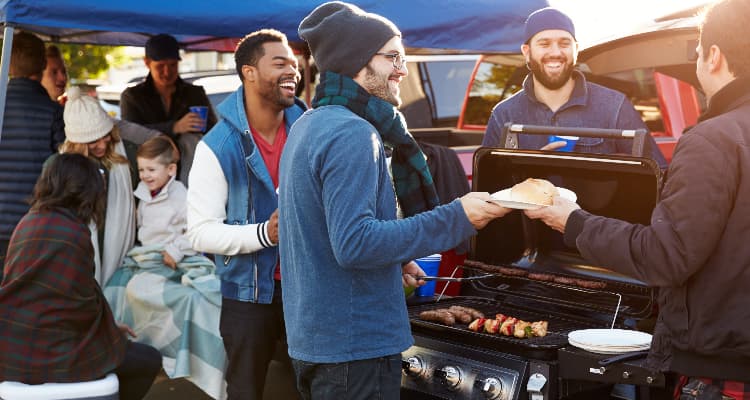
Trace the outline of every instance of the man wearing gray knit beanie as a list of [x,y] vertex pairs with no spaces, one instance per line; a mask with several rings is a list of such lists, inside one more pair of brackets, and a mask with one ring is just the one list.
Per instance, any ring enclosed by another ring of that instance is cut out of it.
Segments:
[[[299,34],[308,44],[321,73],[312,107],[294,123],[280,161],[279,212],[279,251],[281,260],[284,313],[289,352],[297,378],[297,388],[304,399],[399,399],[401,376],[401,353],[413,344],[402,286],[424,285],[424,272],[413,260],[455,247],[493,219],[510,211],[488,200],[489,193],[473,193],[440,206],[424,156],[406,127],[403,117],[398,111],[400,81],[407,75],[401,33],[391,21],[344,2],[328,2],[315,9],[300,23]],[[392,148],[390,173],[383,144]],[[397,219],[397,204],[405,217],[418,217]]]

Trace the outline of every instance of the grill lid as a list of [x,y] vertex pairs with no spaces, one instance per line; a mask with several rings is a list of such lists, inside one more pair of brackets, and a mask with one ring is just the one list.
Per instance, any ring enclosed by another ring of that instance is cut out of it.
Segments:
[[[660,170],[653,160],[640,157],[495,148],[479,148],[474,157],[473,190],[492,193],[510,187],[529,178],[545,178],[557,186],[569,189],[577,194],[579,206],[595,214],[641,224],[649,224],[652,211],[658,199]],[[653,290],[640,281],[614,272],[603,265],[592,265],[581,256],[577,249],[565,246],[561,235],[541,222],[528,219],[521,211],[515,211],[490,223],[474,238],[469,258],[489,264],[521,268],[533,273],[545,273],[581,279],[604,281],[608,287],[602,291],[617,295],[622,317],[645,317],[651,313],[653,304]],[[502,290],[531,291],[535,297],[546,296],[554,302],[555,297],[566,296],[565,291],[539,289],[539,283],[503,285]],[[584,296],[575,299],[584,307],[600,307],[602,300],[599,296]],[[482,283],[471,283],[474,287]]]

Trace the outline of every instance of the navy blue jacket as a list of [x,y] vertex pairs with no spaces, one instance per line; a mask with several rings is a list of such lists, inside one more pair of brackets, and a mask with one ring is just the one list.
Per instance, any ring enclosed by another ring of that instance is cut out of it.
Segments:
[[45,161],[65,139],[64,124],[62,116],[63,108],[51,99],[40,82],[26,78],[12,78],[8,84],[5,112],[0,141],[0,241],[8,241],[14,228],[21,218],[29,209],[28,199],[32,194],[35,183],[42,170],[42,166]]
[[[547,105],[537,100],[534,95],[533,79],[529,73],[523,84],[523,90],[498,104],[493,110],[488,122],[482,146],[499,146],[501,133],[505,123],[527,124],[566,127],[579,127],[613,129],[648,129],[639,114],[623,93],[587,81],[582,73],[574,71],[575,86],[569,100],[554,113]],[[607,154],[616,153],[630,154],[632,150],[632,140],[625,139],[581,138],[576,144],[574,151],[578,152]],[[549,137],[538,135],[519,135],[519,149],[538,149],[547,144]],[[645,155],[650,153],[662,170],[666,169],[667,163],[651,135],[647,136]]]

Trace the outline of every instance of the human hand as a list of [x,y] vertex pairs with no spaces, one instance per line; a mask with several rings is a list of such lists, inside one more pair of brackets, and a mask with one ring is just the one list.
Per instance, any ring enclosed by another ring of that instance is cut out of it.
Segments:
[[168,252],[164,251],[162,251],[163,260],[164,264],[174,270],[176,269],[177,265],[175,260],[170,256]]
[[540,219],[547,225],[559,232],[564,233],[566,224],[569,217],[572,212],[580,208],[580,206],[576,203],[559,196],[558,196],[553,199],[554,203],[550,206],[544,207],[534,210],[525,210],[524,212],[530,219]]
[[116,323],[117,326],[120,331],[127,336],[134,338],[138,337],[137,336],[133,330],[127,325],[126,324]]
[[269,218],[267,226],[267,231],[269,238],[274,244],[278,244],[278,209],[276,209]]
[[194,132],[201,132],[203,125],[203,119],[196,113],[188,112],[181,118],[175,122],[172,129],[175,134],[180,134]]
[[556,150],[565,146],[566,146],[567,142],[563,141],[555,141],[547,144],[541,147],[540,150]]
[[417,263],[413,261],[410,261],[402,267],[402,285],[405,287],[417,287],[426,284],[424,280],[414,278],[416,277],[425,276],[425,273]]
[[488,192],[470,192],[460,199],[463,209],[469,220],[476,229],[480,229],[487,225],[491,220],[505,215],[513,210],[501,206],[494,202],[489,201],[491,198]]

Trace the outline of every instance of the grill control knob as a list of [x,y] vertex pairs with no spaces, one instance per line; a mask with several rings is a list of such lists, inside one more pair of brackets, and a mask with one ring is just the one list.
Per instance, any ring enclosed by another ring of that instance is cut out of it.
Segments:
[[462,376],[461,371],[456,367],[450,366],[446,366],[441,369],[435,371],[434,374],[438,379],[441,379],[442,383],[450,389],[456,389],[462,381]]
[[502,394],[503,385],[501,380],[497,378],[493,377],[489,377],[483,380],[478,380],[475,385],[480,388],[486,399],[498,399]]
[[413,377],[418,377],[424,374],[425,370],[425,365],[421,358],[417,356],[412,356],[407,359],[402,361],[402,368],[406,375]]

